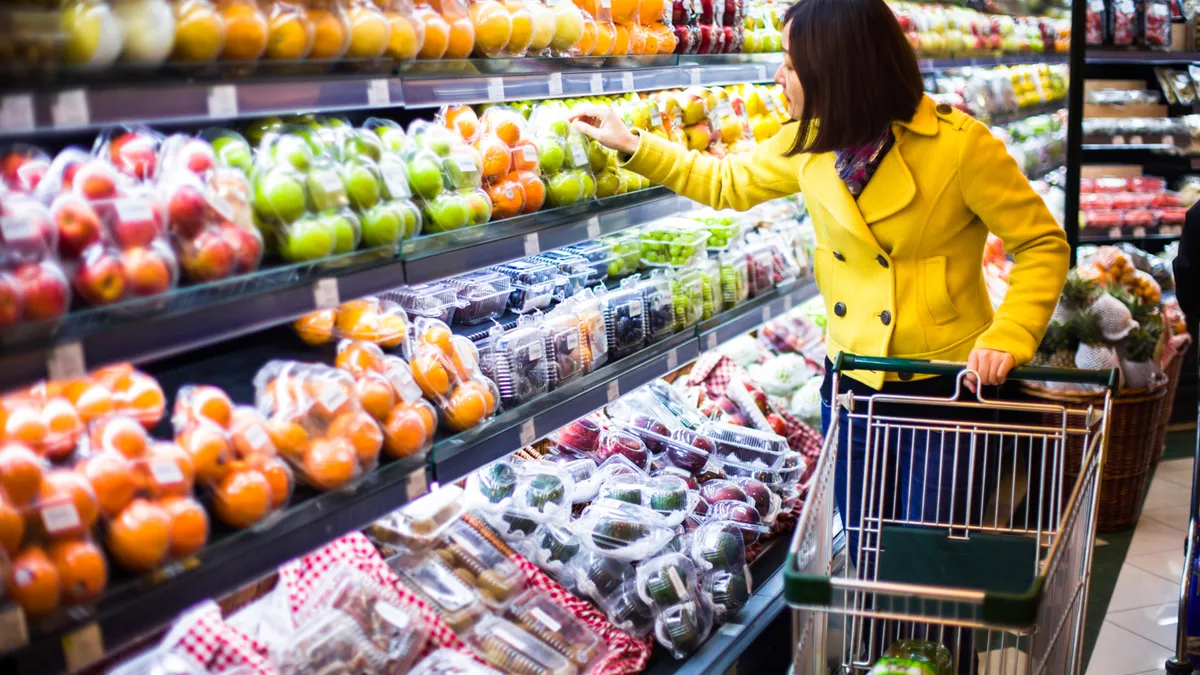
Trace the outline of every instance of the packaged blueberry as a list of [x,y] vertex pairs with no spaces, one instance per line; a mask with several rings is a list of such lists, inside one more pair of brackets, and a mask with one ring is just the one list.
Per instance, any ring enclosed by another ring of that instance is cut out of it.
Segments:
[[739,251],[734,251],[721,254],[718,259],[722,298],[725,307],[733,307],[749,299],[749,269],[746,257]]
[[583,257],[588,261],[592,269],[592,274],[588,280],[588,285],[600,284],[608,278],[610,266],[617,258],[613,245],[601,240],[594,240],[566,247],[565,250]]
[[514,312],[523,314],[547,308],[552,302],[557,284],[558,268],[550,263],[528,260],[518,260],[492,268],[507,276],[512,284],[512,291],[509,297],[509,306]]
[[505,312],[512,289],[512,285],[509,277],[497,272],[485,270],[453,278],[446,283],[456,290],[459,306],[455,316],[459,324],[474,325],[498,318]]
[[689,556],[677,553],[671,553],[656,557],[640,565],[637,569],[638,592],[643,601],[652,607],[660,611],[677,604],[696,599],[699,595],[699,581],[695,565]]
[[622,281],[622,287],[628,286],[636,289],[642,298],[646,320],[646,344],[652,344],[674,333],[674,306],[670,281],[661,274],[653,274],[644,279],[636,275]]
[[424,317],[438,319],[448,324],[452,323],[460,302],[455,288],[443,281],[404,287],[382,294],[382,299],[396,302],[412,317]]
[[555,299],[561,301],[572,296],[589,285],[589,280],[593,271],[586,258],[563,250],[554,250],[529,258],[535,261],[545,262],[555,265],[559,272],[555,293]]
[[607,291],[599,296],[607,332],[608,347],[611,358],[618,359],[638,351],[643,345],[645,333],[645,314],[641,295],[635,290],[627,288],[619,288]]
[[549,390],[550,368],[546,357],[545,342],[541,331],[532,317],[522,317],[517,326],[507,331],[498,325],[490,331],[486,346],[481,345],[481,365],[485,365],[484,372],[498,385],[502,403],[507,406],[515,406]]
[[578,318],[571,314],[561,314],[544,317],[539,324],[544,340],[547,365],[549,369],[550,388],[555,389],[582,375],[584,371],[583,355],[581,347],[580,328]]

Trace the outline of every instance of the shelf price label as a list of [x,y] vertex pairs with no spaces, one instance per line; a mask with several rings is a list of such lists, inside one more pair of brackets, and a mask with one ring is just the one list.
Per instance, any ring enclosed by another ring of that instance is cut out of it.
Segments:
[[47,360],[47,370],[49,378],[53,380],[63,380],[83,378],[86,374],[83,346],[79,341],[54,346],[49,353]]
[[706,336],[705,345],[705,350],[711,350],[716,348],[718,340],[718,337],[715,331],[713,331]]
[[90,122],[90,117],[87,94],[82,88],[59,93],[51,107],[52,122],[55,128],[66,128],[87,126]]
[[1133,233],[1133,237],[1137,238],[1147,237],[1147,231],[1145,227],[1138,226],[1134,228]]
[[702,83],[702,72],[700,68],[692,68],[690,71],[690,82],[692,86],[700,86]]
[[505,95],[503,78],[499,77],[489,77],[487,80],[487,100],[490,102],[498,102],[504,100]]
[[4,96],[0,101],[0,131],[9,132],[25,132],[32,131],[35,126],[35,116],[32,94]]
[[540,243],[538,233],[535,232],[524,235],[523,245],[525,256],[530,256],[540,254]]
[[789,312],[793,309],[794,303],[792,295],[788,294],[784,299],[784,311],[785,313]]
[[215,118],[230,118],[238,116],[239,111],[236,85],[215,85],[209,88],[207,103],[209,116]]
[[99,623],[93,622],[62,637],[62,643],[64,656],[67,672],[73,673],[79,672],[100,661],[104,655],[103,640]]
[[607,401],[610,403],[614,401],[620,397],[620,388],[619,379],[614,379],[607,384],[606,389],[606,393]]
[[408,476],[406,483],[406,495],[408,500],[411,501],[423,495],[428,491],[428,487],[425,470],[422,468],[415,471]]
[[554,72],[549,75],[548,84],[548,92],[550,97],[562,96],[564,91],[562,74],[558,72]]
[[667,355],[667,371],[672,372],[678,368],[678,353],[676,349],[672,349]]
[[761,323],[767,323],[771,318],[771,312],[769,306],[764,306],[761,310]]
[[604,90],[603,73],[592,73],[590,80],[590,89],[592,94],[601,94]]
[[28,627],[24,611],[19,606],[9,605],[0,612],[0,650],[9,651],[19,648],[29,643]]
[[317,310],[329,309],[336,308],[340,303],[340,296],[337,278],[324,278],[318,280],[313,287],[313,291],[314,305]]
[[389,83],[387,79],[371,79],[367,85],[367,96],[368,104],[372,106],[387,106],[391,105],[390,88]]
[[623,91],[632,91],[635,89],[634,82],[634,74],[630,71],[626,71],[622,73],[622,87]]
[[757,74],[757,78],[759,82],[765,82],[767,79],[767,69],[765,65],[758,65],[756,68]]
[[534,419],[528,419],[522,423],[519,440],[522,447],[530,445],[537,440],[536,426]]
[[594,239],[600,236],[600,225],[598,216],[591,216],[587,221],[587,237],[590,239]]

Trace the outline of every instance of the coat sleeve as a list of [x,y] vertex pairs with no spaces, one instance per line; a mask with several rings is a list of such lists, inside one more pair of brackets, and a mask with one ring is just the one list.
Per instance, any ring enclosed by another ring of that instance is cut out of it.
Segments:
[[1178,253],[1173,263],[1176,293],[1181,308],[1188,320],[1189,324],[1193,324],[1200,315],[1200,280],[1196,276],[1196,268],[1200,263],[1200,203],[1189,208],[1180,240]]
[[786,156],[796,137],[797,124],[786,124],[779,133],[757,145],[754,151],[734,154],[720,159],[685,149],[653,134],[639,132],[640,142],[637,150],[623,166],[677,193],[716,209],[727,208],[744,211],[762,202],[799,193],[798,173],[802,155]]
[[967,136],[959,162],[961,189],[966,206],[979,217],[989,230],[1002,240],[1006,251],[1015,261],[1009,277],[1010,287],[990,326],[976,341],[976,347],[1006,352],[1012,355],[1018,365],[1029,362],[1035,354],[1063,288],[1069,267],[1070,251],[1065,234],[1000,140],[994,137],[985,125],[973,122],[965,130]]

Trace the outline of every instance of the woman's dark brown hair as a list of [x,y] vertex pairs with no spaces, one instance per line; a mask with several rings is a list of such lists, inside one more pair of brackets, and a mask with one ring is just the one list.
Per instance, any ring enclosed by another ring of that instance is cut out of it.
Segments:
[[826,152],[873,142],[892,122],[911,120],[923,95],[924,87],[915,54],[895,17],[884,0],[798,0],[786,10],[784,19],[789,41],[788,55],[803,91],[803,104],[796,144],[788,154],[802,152]]

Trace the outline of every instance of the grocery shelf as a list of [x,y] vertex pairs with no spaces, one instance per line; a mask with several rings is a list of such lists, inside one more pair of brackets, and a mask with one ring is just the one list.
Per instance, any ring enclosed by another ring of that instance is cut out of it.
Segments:
[[100,639],[98,655],[116,652],[166,627],[189,607],[204,600],[222,596],[274,571],[277,567],[324,544],[341,535],[364,526],[405,504],[409,499],[424,493],[428,484],[424,457],[413,457],[387,464],[354,484],[353,489],[322,494],[289,507],[283,513],[247,530],[229,533],[208,545],[192,559],[174,564],[146,577],[126,579],[110,586],[94,610],[76,608],[62,624],[37,632],[28,646],[0,657],[0,672],[19,674],[46,674],[67,671],[67,645],[91,645],[93,640]]
[[79,344],[88,368],[118,361],[145,362],[174,355],[293,320],[317,308],[319,290],[336,281],[337,298],[349,299],[463,272],[599,236],[693,208],[696,204],[659,187],[527,215],[448,233],[419,237],[401,244],[359,251],[310,263],[267,268],[255,273],[197,286],[183,287],[163,297],[147,298],[70,313],[60,320],[19,326],[0,335],[0,390],[14,388],[47,377],[61,345]]
[[1125,229],[1115,228],[1103,234],[1089,234],[1090,230],[1081,230],[1080,244],[1092,243],[1097,244],[1103,244],[1127,241],[1171,241],[1179,239],[1180,233],[1171,228],[1153,228],[1143,228]]
[[1177,64],[1184,65],[1200,61],[1200,52],[1192,51],[1183,52],[1173,51],[1160,51],[1131,49],[1127,50],[1117,49],[1100,49],[1088,47],[1086,53],[1086,65],[1136,64],[1160,66]]
[[808,279],[799,279],[780,286],[697,325],[697,333],[701,350],[709,350],[740,335],[745,333],[768,321],[771,317],[783,314],[818,294],[816,284]]
[[1059,99],[1025,107],[1012,111],[998,113],[986,119],[991,126],[1003,126],[1035,116],[1053,114],[1066,108],[1066,99]]

